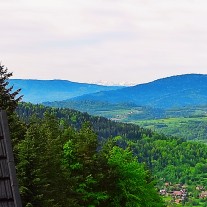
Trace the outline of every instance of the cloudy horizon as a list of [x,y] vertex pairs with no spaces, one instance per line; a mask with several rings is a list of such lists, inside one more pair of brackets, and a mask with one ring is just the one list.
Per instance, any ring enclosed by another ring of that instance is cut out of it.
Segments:
[[13,78],[40,79],[61,79],[79,82],[127,83],[142,83],[165,77],[174,75],[194,73],[207,74],[207,26],[204,24],[207,19],[207,2],[204,0],[194,1],[196,0],[130,0],[126,1],[122,0],[89,0],[87,1],[79,0],[0,0],[0,22],[1,26],[0,41],[0,61],[14,74]]

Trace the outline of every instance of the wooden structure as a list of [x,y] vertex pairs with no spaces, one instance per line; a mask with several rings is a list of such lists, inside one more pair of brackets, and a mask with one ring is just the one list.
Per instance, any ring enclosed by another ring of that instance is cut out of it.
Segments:
[[9,132],[8,123],[7,119],[6,112],[2,110],[0,110],[0,207],[22,207],[19,191],[17,183],[16,172],[15,168],[13,155],[10,137]]

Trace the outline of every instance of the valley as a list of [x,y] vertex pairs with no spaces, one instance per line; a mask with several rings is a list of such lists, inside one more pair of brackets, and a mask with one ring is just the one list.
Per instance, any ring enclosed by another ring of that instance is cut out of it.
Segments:
[[[156,181],[159,191],[166,190],[166,194],[161,194],[163,198],[168,204],[168,206],[190,206],[193,204],[198,207],[205,206],[205,197],[202,199],[202,194],[206,189],[207,184],[206,175],[207,145],[200,142],[192,141],[188,141],[179,137],[166,136],[152,131],[146,128],[142,128],[137,125],[118,122],[97,116],[92,116],[86,113],[64,108],[60,109],[57,108],[45,107],[41,105],[35,105],[27,103],[22,103],[17,107],[17,112],[22,121],[28,123],[32,123],[29,117],[37,116],[37,118],[46,119],[45,114],[50,117],[52,115],[59,118],[60,122],[56,122],[67,124],[72,128],[80,130],[84,122],[89,122],[93,125],[94,132],[98,135],[99,139],[103,144],[108,139],[110,140],[108,136],[114,137],[113,140],[118,146],[131,149],[136,156],[139,163],[145,163],[145,168],[149,170],[153,175],[153,176]],[[186,195],[183,201],[179,193],[184,190]],[[200,185],[202,189],[197,189]],[[169,182],[169,186],[165,185]]]
[[103,1],[91,0],[54,0],[50,1],[30,0],[11,1],[1,0],[0,4],[1,22],[0,100],[0,207],[207,207],[207,43],[207,1],[183,0],[140,0],[136,1],[112,0]]
[[[19,103],[16,112],[21,123],[21,132],[24,139],[17,144],[17,149],[19,162],[17,167],[21,169],[22,165],[27,168],[31,168],[35,172],[40,169],[43,174],[41,174],[48,183],[50,178],[44,177],[44,165],[40,164],[32,167],[27,164],[24,159],[39,159],[38,148],[40,147],[47,152],[47,156],[55,156],[55,150],[57,150],[52,143],[51,136],[53,136],[61,151],[61,139],[67,138],[64,142],[68,151],[63,151],[70,159],[67,158],[67,165],[61,164],[64,169],[64,173],[68,173],[65,168],[71,166],[69,172],[73,174],[72,179],[77,179],[81,186],[81,180],[76,173],[76,168],[79,164],[75,162],[71,163],[73,149],[84,150],[88,157],[82,159],[81,154],[74,154],[79,161],[85,163],[84,159],[91,159],[90,162],[96,164],[96,160],[89,155],[90,151],[87,144],[91,144],[101,150],[96,153],[97,159],[105,165],[112,167],[103,162],[107,158],[107,153],[112,153],[113,162],[119,161],[119,166],[123,162],[121,154],[128,156],[127,153],[132,153],[136,157],[131,160],[136,159],[136,163],[140,163],[139,169],[144,168],[146,173],[151,173],[156,185],[157,192],[160,192],[160,196],[164,199],[168,207],[173,206],[191,206],[204,207],[206,199],[203,195],[207,189],[206,172],[207,148],[206,126],[207,122],[207,105],[205,101],[206,76],[201,75],[187,75],[158,80],[147,84],[118,89],[114,88],[108,91],[100,91],[79,96],[76,90],[69,88],[75,97],[67,99],[63,94],[58,97],[62,100],[48,101],[44,94],[47,87],[40,93],[41,103],[40,98],[38,104],[28,103],[33,101],[23,102]],[[36,149],[32,144],[29,149],[34,153],[27,158],[25,158],[24,152],[27,151],[27,143],[37,143]],[[104,187],[102,181],[92,166],[88,172],[93,173],[94,177],[99,184]],[[19,174],[21,185],[28,188],[34,188],[24,181],[23,174]],[[95,187],[86,176],[85,181],[87,186]],[[91,194],[83,187],[81,189],[84,195],[90,196]],[[47,150],[47,145],[41,144],[41,139],[44,139],[51,148]],[[201,84],[194,87],[192,83],[197,81]],[[181,81],[183,79],[183,83],[176,84],[177,80]],[[109,201],[102,193],[103,200]],[[85,125],[90,124],[92,128],[84,127]],[[59,188],[54,182],[54,186],[57,190]],[[78,193],[79,187],[74,184]],[[53,167],[54,163],[50,159],[50,163]],[[126,162],[124,166],[130,169]],[[101,167],[97,166],[102,174]],[[198,98],[194,101],[196,93]],[[106,174],[112,179],[111,174]],[[71,198],[77,199],[72,194]],[[152,189],[145,186],[147,190]],[[52,91],[51,89],[51,93],[59,93]],[[163,98],[159,98],[161,93]],[[70,142],[65,142],[68,138]],[[48,176],[53,176],[49,172]],[[67,194],[67,190],[62,192]],[[14,136],[19,133],[16,131]],[[58,130],[59,135],[55,134]],[[40,135],[43,131],[44,136]],[[114,149],[118,150],[115,154]],[[37,185],[42,186],[41,182]],[[52,195],[47,194],[48,198]],[[79,202],[80,198],[75,202]],[[48,131],[48,126],[51,131]],[[183,88],[185,85],[187,89]]]
[[67,108],[71,108],[97,116],[102,116],[110,119],[114,121],[137,124],[142,127],[151,129],[152,130],[170,136],[182,137],[188,140],[207,141],[207,128],[206,130],[207,122],[207,106],[198,106],[186,107],[170,109],[160,109],[156,108],[146,107],[137,106],[133,104],[111,104],[102,102],[88,101],[72,101],[68,102],[62,101],[64,102],[52,102],[54,103],[45,102],[44,105],[47,106]]
[[152,82],[110,91],[93,93],[66,100],[51,102],[43,102],[43,105],[60,108],[71,108],[82,112],[86,112],[92,115],[101,116],[108,118],[115,121],[138,124],[139,125],[170,136],[176,136],[184,138],[188,140],[197,140],[206,142],[206,129],[207,103],[207,75],[189,74],[187,75],[175,76],[157,80]]
[[157,131],[158,133],[162,133],[168,136],[182,137],[188,140],[200,141],[207,142],[207,127],[206,129],[207,123],[207,117],[188,118],[182,117],[177,118],[175,117],[176,118],[171,118],[146,120],[134,121],[130,122],[138,125],[142,127],[152,129],[153,131]]

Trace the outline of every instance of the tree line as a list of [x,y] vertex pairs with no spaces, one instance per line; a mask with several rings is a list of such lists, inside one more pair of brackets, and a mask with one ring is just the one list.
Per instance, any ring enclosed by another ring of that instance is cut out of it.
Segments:
[[[159,196],[152,178],[150,174],[142,163],[137,162],[137,158],[128,147],[122,149],[119,145],[118,140],[110,135],[110,139],[105,139],[104,143],[99,140],[100,139],[90,123],[83,119],[83,123],[78,122],[79,118],[77,114],[73,114],[70,118],[73,124],[71,126],[68,122],[52,109],[46,109],[42,107],[42,113],[39,114],[26,112],[18,115],[15,110],[21,98],[18,91],[12,92],[13,87],[8,87],[8,78],[12,76],[5,67],[1,65],[0,68],[0,100],[1,108],[7,111],[13,146],[20,190],[23,206],[28,207],[92,207],[111,206],[120,207],[124,206],[131,207],[135,206],[158,207],[164,206],[162,199]],[[106,123],[109,128],[116,134],[116,129]],[[34,107],[30,107],[28,111],[32,111]]]

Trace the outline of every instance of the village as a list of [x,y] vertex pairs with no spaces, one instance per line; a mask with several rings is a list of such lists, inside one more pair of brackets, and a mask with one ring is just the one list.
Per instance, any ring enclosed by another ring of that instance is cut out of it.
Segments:
[[[164,200],[167,200],[167,203],[172,204],[180,204],[184,206],[185,204],[191,200],[193,200],[195,196],[195,195],[192,194],[192,192],[188,192],[188,187],[187,185],[179,184],[173,184],[170,182],[165,182],[165,183],[162,189],[159,190],[160,195],[164,197]],[[195,199],[199,199],[204,202],[207,200],[207,191],[206,191],[204,186],[196,186],[195,189],[196,198]]]

